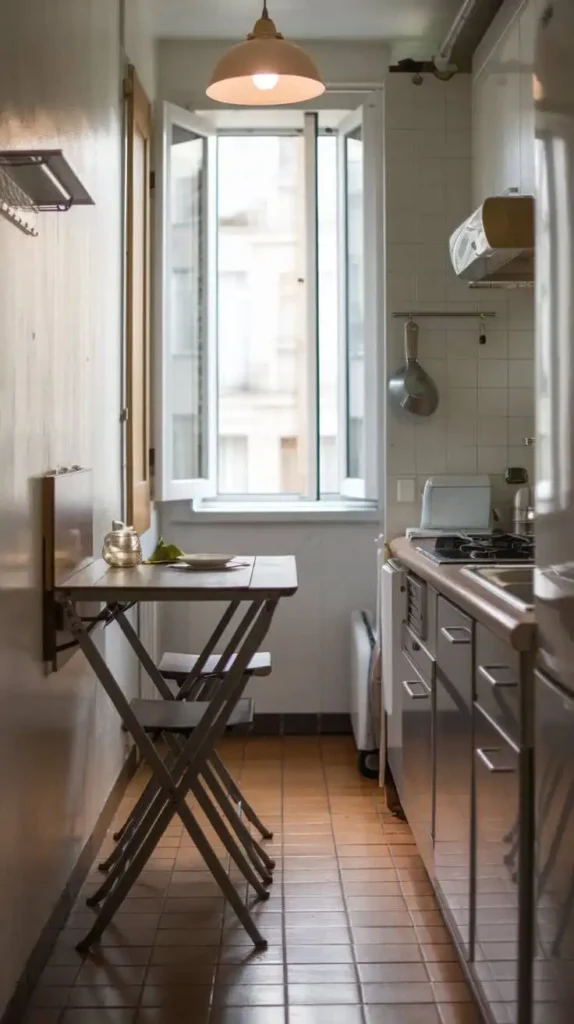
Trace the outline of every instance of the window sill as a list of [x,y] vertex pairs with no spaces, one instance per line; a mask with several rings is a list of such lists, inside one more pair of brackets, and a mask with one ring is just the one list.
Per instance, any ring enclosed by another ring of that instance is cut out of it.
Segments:
[[179,503],[172,515],[172,523],[215,523],[222,522],[250,524],[268,522],[272,523],[319,522],[347,522],[352,523],[363,522],[380,523],[382,513],[376,503],[355,501],[311,502],[241,502],[205,500],[193,507],[186,503]]

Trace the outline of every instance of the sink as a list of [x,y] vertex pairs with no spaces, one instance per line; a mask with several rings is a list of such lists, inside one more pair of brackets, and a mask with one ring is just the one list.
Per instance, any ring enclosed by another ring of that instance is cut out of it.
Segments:
[[514,565],[512,566],[470,566],[460,570],[475,579],[484,586],[522,611],[531,610],[534,606],[534,565]]

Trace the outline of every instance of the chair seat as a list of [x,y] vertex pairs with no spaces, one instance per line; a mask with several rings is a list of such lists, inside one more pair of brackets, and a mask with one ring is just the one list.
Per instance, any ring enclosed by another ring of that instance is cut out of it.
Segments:
[[[194,667],[200,655],[170,652],[166,652],[162,657],[158,668],[164,677],[182,683]],[[271,655],[267,652],[258,652],[250,660],[247,667],[246,674],[252,676],[268,676],[271,672]],[[208,657],[200,675],[207,675],[213,673],[221,655],[213,654]],[[225,671],[230,669],[236,658],[236,654],[232,654],[227,663]]]
[[[161,732],[190,733],[197,727],[209,705],[207,701],[184,702],[141,699],[134,699],[130,704],[140,724],[146,732]],[[254,715],[254,701],[249,698],[242,698],[235,707],[226,725],[231,726],[247,725],[252,723]]]

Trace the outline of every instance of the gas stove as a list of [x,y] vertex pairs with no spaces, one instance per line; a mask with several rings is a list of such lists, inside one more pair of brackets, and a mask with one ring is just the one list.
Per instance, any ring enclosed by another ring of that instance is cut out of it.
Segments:
[[462,533],[447,534],[432,538],[417,538],[416,550],[436,563],[476,563],[520,564],[534,562],[534,538],[498,532],[478,535]]

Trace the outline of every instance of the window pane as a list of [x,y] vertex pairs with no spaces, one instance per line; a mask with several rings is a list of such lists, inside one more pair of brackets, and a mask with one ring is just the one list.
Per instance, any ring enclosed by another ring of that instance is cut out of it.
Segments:
[[232,436],[220,435],[218,459],[219,471],[219,491],[223,494],[246,494],[248,485],[248,440],[246,436]]
[[169,319],[170,385],[173,397],[173,478],[177,480],[198,478],[203,474],[204,452],[202,423],[204,407],[203,299],[204,281],[204,220],[205,140],[177,125],[172,125],[170,160],[170,203],[171,221],[168,239],[170,276],[169,285]]
[[[305,311],[305,218],[304,139],[300,136],[221,136],[218,141],[218,408],[220,436],[245,437],[249,458],[244,494],[304,493],[308,489],[307,466],[308,425],[306,368],[307,350]],[[295,442],[287,456],[281,439]],[[225,485],[220,467],[219,492]]]
[[319,284],[318,307],[319,329],[319,436],[320,494],[334,494],[339,492],[338,403],[338,333],[339,311],[338,217],[337,140],[336,135],[322,135],[318,138],[317,161],[318,191],[318,262]]
[[364,268],[363,229],[363,153],[362,130],[360,126],[345,139],[346,213],[347,331],[347,412],[348,422],[347,473],[350,478],[365,478],[365,455],[363,443],[364,421],[364,305],[363,290]]

